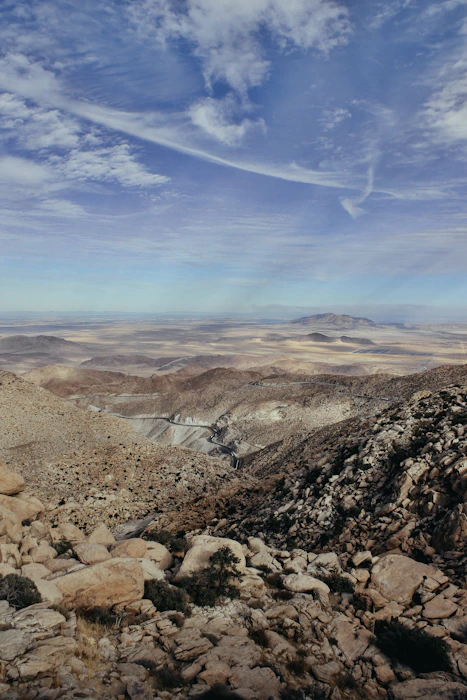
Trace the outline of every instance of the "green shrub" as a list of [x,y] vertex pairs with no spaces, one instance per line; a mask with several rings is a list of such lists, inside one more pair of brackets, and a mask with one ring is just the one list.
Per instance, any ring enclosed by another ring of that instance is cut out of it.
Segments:
[[142,539],[159,543],[165,546],[170,552],[174,553],[185,552],[187,542],[183,534],[179,532],[177,536],[165,530],[161,530],[157,531],[144,532],[142,535]]
[[327,687],[315,681],[313,684],[303,688],[295,689],[288,687],[283,688],[280,692],[280,700],[327,700],[329,693]]
[[77,609],[77,615],[88,622],[108,627],[114,626],[118,620],[118,616],[108,608],[101,606],[96,606],[94,607]]
[[72,546],[69,542],[65,540],[61,540],[53,545],[53,547],[57,553],[58,557],[72,550]]
[[24,608],[41,602],[42,598],[35,584],[31,579],[15,574],[9,574],[4,577],[0,575],[0,600],[6,600],[11,605],[17,608]]
[[411,629],[396,620],[388,622],[378,622],[375,629],[376,644],[389,658],[409,666],[417,673],[428,673],[436,671],[451,671],[451,666],[448,653],[449,648],[445,640],[431,635],[419,628]]
[[157,685],[160,690],[171,689],[179,687],[184,685],[184,681],[178,670],[165,667],[157,670],[154,675],[157,681]]
[[166,581],[150,580],[145,583],[144,594],[145,599],[149,599],[158,611],[177,611],[187,614],[189,610],[188,598],[185,591],[170,585]]
[[327,575],[319,576],[319,578],[328,585],[332,593],[355,593],[355,587],[352,581],[347,577],[335,572],[331,573],[333,574]]
[[202,571],[189,577],[183,579],[180,584],[189,594],[195,604],[201,606],[214,606],[220,597],[228,597],[232,598],[239,597],[239,591],[234,582],[236,579],[240,578],[241,574],[237,565],[241,562],[228,546],[221,548],[211,556],[209,566]]

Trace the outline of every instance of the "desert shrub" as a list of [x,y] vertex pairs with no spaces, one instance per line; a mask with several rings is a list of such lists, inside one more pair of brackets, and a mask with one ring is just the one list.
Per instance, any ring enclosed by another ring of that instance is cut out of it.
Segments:
[[305,661],[303,657],[296,657],[287,663],[287,670],[294,675],[302,676],[306,673],[306,668]]
[[183,614],[179,612],[176,612],[171,615],[170,615],[168,619],[174,624],[178,627],[181,628],[184,626],[185,622],[185,618]]
[[157,682],[157,685],[160,690],[171,689],[183,686],[184,682],[180,673],[177,669],[173,669],[166,667],[157,670],[154,674],[154,676]]
[[5,576],[0,576],[0,600],[6,600],[11,605],[20,609],[42,602],[42,598],[35,584],[31,579],[15,574],[9,574]]
[[411,629],[398,621],[394,621],[377,623],[375,631],[377,646],[391,659],[409,666],[416,672],[423,673],[428,673],[436,671],[449,671],[451,667],[448,653],[449,648],[445,640],[430,635],[422,629],[417,628]]
[[232,598],[239,597],[239,590],[234,581],[242,576],[237,566],[240,562],[229,547],[222,547],[211,556],[209,566],[202,571],[184,579],[179,583],[189,594],[195,604],[201,606],[214,606],[220,597],[228,597]]
[[96,607],[83,608],[77,609],[77,615],[92,624],[109,627],[114,626],[118,620],[118,616],[109,609],[103,606],[94,606]]
[[52,545],[54,546],[53,547],[57,553],[58,557],[72,550],[72,546],[69,542],[65,540],[62,540]]
[[283,583],[282,579],[281,574],[277,573],[271,573],[273,574],[269,574],[265,579],[265,583],[266,582],[268,586],[273,587],[279,589],[283,589]]
[[280,700],[326,700],[329,694],[327,687],[322,684],[316,682],[304,688],[294,689],[287,687],[283,688],[280,693]]
[[185,592],[176,587],[169,585],[166,581],[150,580],[145,583],[144,594],[145,599],[149,599],[158,611],[177,611],[187,614],[189,610],[188,598]]
[[180,533],[180,532],[175,535],[165,530],[156,531],[144,532],[142,535],[142,539],[159,543],[165,546],[172,553],[184,552],[187,544],[184,534]]
[[249,635],[252,640],[259,646],[266,648],[268,647],[268,641],[266,633],[264,629],[261,628],[249,629]]
[[319,578],[328,585],[332,593],[355,593],[355,587],[352,581],[347,577],[335,572],[334,572],[329,575],[324,575],[317,577]]

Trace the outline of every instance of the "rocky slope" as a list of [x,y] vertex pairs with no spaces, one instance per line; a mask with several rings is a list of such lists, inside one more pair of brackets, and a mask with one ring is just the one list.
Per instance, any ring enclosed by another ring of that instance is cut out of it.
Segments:
[[178,506],[188,500],[204,494],[210,488],[220,489],[236,476],[228,464],[182,448],[163,449],[136,432],[125,422],[104,414],[80,409],[47,391],[8,372],[0,372],[0,412],[2,427],[0,438],[0,459],[23,475],[34,492],[47,503],[49,517],[58,521],[64,519],[86,527],[101,520],[110,523],[145,517],[150,513],[170,510],[175,502]]

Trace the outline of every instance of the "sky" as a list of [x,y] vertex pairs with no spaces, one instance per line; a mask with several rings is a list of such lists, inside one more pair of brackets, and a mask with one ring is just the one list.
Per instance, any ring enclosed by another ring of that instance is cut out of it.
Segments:
[[467,320],[467,0],[1,0],[0,11],[0,310],[4,312],[46,312],[245,313],[270,309],[373,310],[374,317],[408,320],[427,318]]

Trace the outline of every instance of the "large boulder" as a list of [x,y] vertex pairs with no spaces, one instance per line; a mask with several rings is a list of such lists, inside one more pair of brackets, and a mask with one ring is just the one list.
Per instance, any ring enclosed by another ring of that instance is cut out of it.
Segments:
[[147,550],[145,555],[145,558],[150,560],[155,563],[158,568],[162,570],[165,570],[171,567],[173,561],[173,557],[167,548],[163,545],[159,543],[155,542],[147,542]]
[[73,545],[85,541],[85,535],[78,527],[71,523],[60,523],[58,527],[54,530],[52,530],[53,537],[55,542],[62,541],[66,541]]
[[22,494],[16,497],[0,494],[0,506],[2,506],[13,512],[18,518],[22,522],[30,521],[34,520],[44,513],[45,509],[44,505],[35,497]]
[[372,568],[371,585],[377,589],[388,601],[394,601],[400,603],[410,603],[414,594],[425,578],[431,578],[436,575],[436,570],[430,566],[413,560],[408,557],[397,554],[393,554],[382,557]]
[[21,521],[17,514],[4,506],[0,506],[0,536],[8,536],[12,542],[17,544],[21,542],[23,534]]
[[393,685],[389,690],[388,697],[391,700],[462,700],[467,697],[467,687],[459,683],[435,679],[413,679],[405,682]]
[[0,494],[12,496],[17,494],[24,490],[25,482],[22,476],[14,472],[10,471],[4,463],[0,461]]
[[286,589],[293,592],[310,592],[314,590],[320,590],[326,594],[330,594],[330,589],[326,583],[310,575],[296,574],[289,574],[283,578],[283,584]]
[[225,538],[219,538],[206,535],[194,536],[191,541],[189,550],[186,554],[179,571],[174,578],[175,582],[185,577],[201,571],[207,567],[213,554],[224,547],[228,547],[239,560],[238,569],[243,573],[246,567],[246,562],[241,544],[233,540]]
[[81,563],[88,565],[96,564],[110,559],[111,557],[107,549],[104,545],[96,544],[91,544],[87,542],[83,542],[74,546],[74,552]]
[[147,545],[145,541],[139,538],[133,538],[120,541],[112,548],[111,553],[113,557],[132,558],[138,559],[145,556],[147,549]]
[[92,544],[100,544],[106,546],[113,546],[116,542],[114,537],[110,531],[105,525],[101,523],[95,529],[89,536],[86,541]]
[[113,558],[107,561],[84,568],[55,579],[55,583],[63,595],[65,604],[74,607],[89,607],[98,606],[111,607],[117,604],[128,603],[142,598],[144,591],[144,579],[142,567],[139,562],[133,559],[123,559]]

